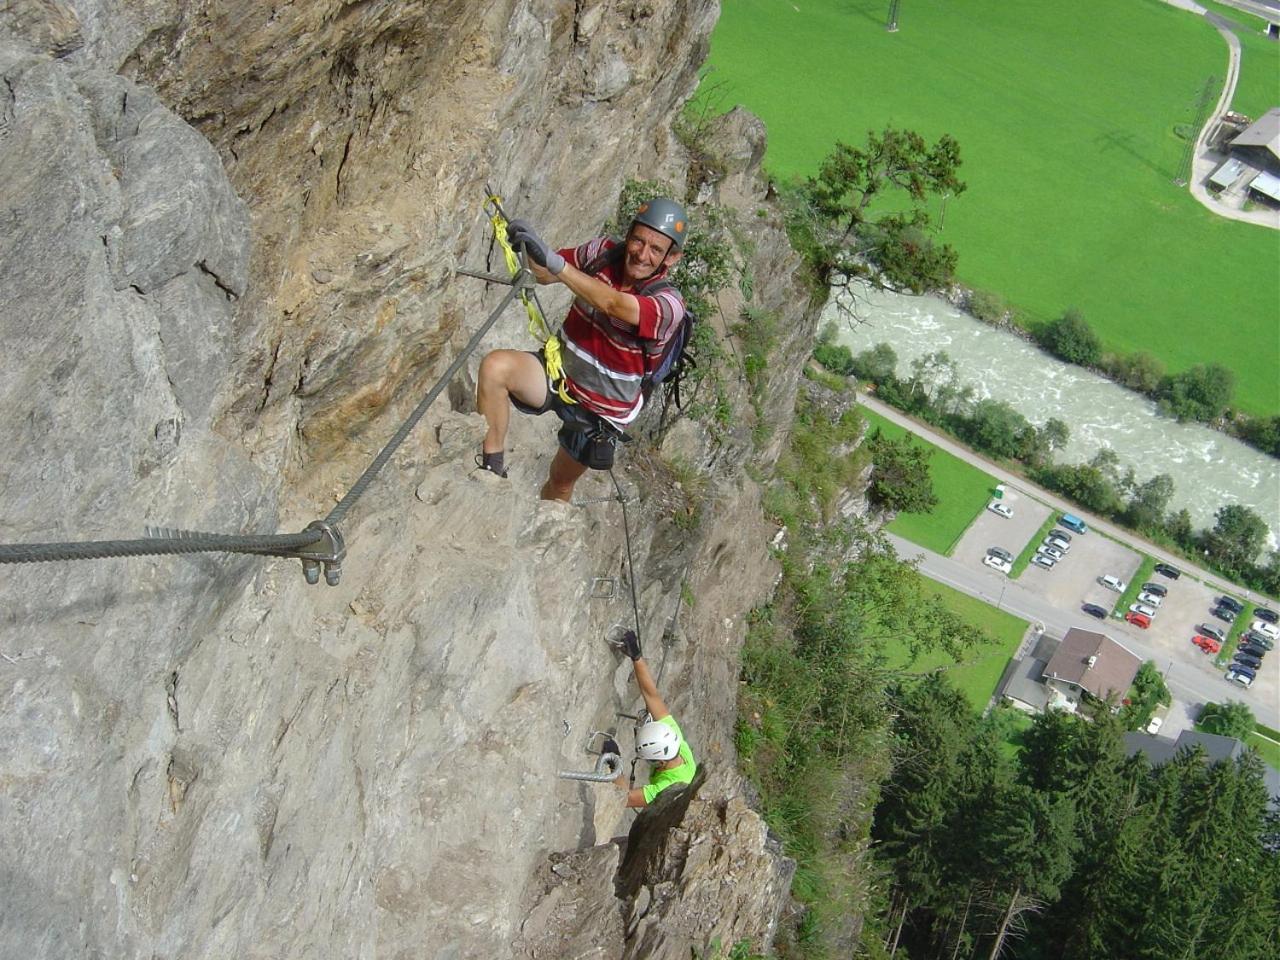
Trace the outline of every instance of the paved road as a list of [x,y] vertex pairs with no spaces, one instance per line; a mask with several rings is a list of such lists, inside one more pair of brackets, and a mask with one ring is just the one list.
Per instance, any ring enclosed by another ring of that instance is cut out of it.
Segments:
[[[975,568],[925,549],[892,534],[887,535],[899,556],[905,559],[919,558],[919,571],[927,577],[1030,622],[1043,624],[1047,634],[1060,638],[1072,627],[1107,632],[1105,624],[1076,610],[1064,610],[1049,603],[1024,586],[984,567]],[[1189,704],[1239,700],[1249,706],[1259,721],[1273,727],[1280,726],[1280,704],[1257,703],[1247,695],[1241,696],[1225,683],[1218,671],[1210,673],[1171,661],[1163,651],[1138,639],[1127,636],[1117,641],[1145,661],[1152,660],[1161,668],[1174,699]]]

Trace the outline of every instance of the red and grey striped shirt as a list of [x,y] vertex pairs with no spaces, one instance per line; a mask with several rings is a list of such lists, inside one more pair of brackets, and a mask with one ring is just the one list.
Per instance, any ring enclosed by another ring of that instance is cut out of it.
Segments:
[[[639,307],[639,325],[634,328],[591,306],[588,302],[576,296],[563,325],[563,367],[569,393],[587,409],[621,427],[633,422],[644,404],[641,389],[644,374],[657,363],[664,345],[678,329],[686,311],[683,299],[678,290],[668,286],[648,296],[636,295]],[[559,250],[567,262],[580,269],[604,252],[618,246],[618,241],[603,236],[576,247]],[[621,261],[606,265],[592,276],[618,290],[622,290],[624,273]],[[665,276],[665,270],[661,270],[644,282],[648,284]]]

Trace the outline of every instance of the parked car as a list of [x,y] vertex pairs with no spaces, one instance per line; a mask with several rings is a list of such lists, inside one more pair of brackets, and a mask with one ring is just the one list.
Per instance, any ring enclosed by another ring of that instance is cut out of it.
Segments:
[[1256,671],[1261,666],[1261,659],[1242,653],[1237,653],[1234,658],[1234,662],[1245,666]]
[[1255,617],[1271,624],[1280,624],[1280,616],[1274,611],[1267,608],[1258,607],[1254,611]]
[[1179,579],[1180,575],[1180,571],[1175,567],[1166,563],[1157,563],[1154,568],[1155,572],[1170,579],[1175,580]]
[[1147,582],[1142,585],[1142,591],[1162,597],[1166,597],[1168,593],[1167,587],[1157,583],[1151,582]]
[[1070,550],[1070,542],[1054,536],[1050,535],[1045,538],[1044,543],[1048,545],[1053,545],[1065,553]]
[[1255,631],[1247,630],[1241,636],[1241,641],[1250,643],[1269,651],[1274,648],[1275,642],[1273,639]]
[[1048,555],[1042,553],[1036,553],[1033,557],[1030,562],[1045,569],[1052,569],[1057,563],[1056,559]]
[[1122,580],[1112,575],[1105,575],[1096,580],[1099,584],[1117,593],[1122,593],[1126,590],[1127,584]]
[[1245,687],[1250,687],[1257,674],[1249,668],[1237,663],[1232,663],[1225,675],[1225,679],[1230,682],[1234,682]]
[[1207,654],[1217,654],[1221,648],[1221,642],[1210,637],[1197,634],[1193,636],[1192,643]]
[[1196,628],[1200,633],[1212,637],[1220,642],[1225,641],[1225,632],[1218,627],[1208,624],[1201,624]]
[[1091,603],[1084,603],[1081,608],[1082,612],[1099,619],[1105,619],[1108,615],[1108,610],[1100,605]]
[[1013,515],[1013,509],[1006,504],[998,500],[992,500],[987,506],[988,510],[1005,518],[1011,518]]
[[1047,535],[1051,538],[1058,539],[1070,543],[1072,539],[1072,535],[1061,529],[1055,528]]
[[1143,614],[1149,618],[1153,618],[1157,612],[1155,608],[1143,603],[1136,602],[1130,605],[1129,610],[1135,613]]
[[1131,610],[1124,615],[1124,619],[1128,622],[1143,629],[1147,629],[1151,623],[1150,617],[1142,613]]
[[1062,550],[1047,540],[1041,544],[1037,551],[1052,557],[1056,560],[1062,560],[1064,555]]
[[990,547],[987,552],[988,556],[997,557],[1010,563],[1014,560],[1014,555],[1003,548],[997,547]]
[[1143,603],[1158,609],[1162,603],[1163,599],[1160,595],[1144,592],[1139,595],[1138,600]]
[[1280,628],[1273,624],[1260,620],[1253,620],[1250,625],[1250,630],[1261,634],[1273,640],[1280,639]]
[[1059,521],[1060,525],[1078,534],[1083,534],[1087,532],[1087,526],[1083,520],[1071,514],[1063,514]]
[[1003,558],[993,555],[989,555],[983,558],[984,565],[1005,574],[1011,573],[1011,563]]
[[1237,616],[1237,613],[1229,608],[1221,606],[1217,606],[1212,611],[1212,615],[1228,623],[1233,623]]
[[1147,733],[1153,735],[1157,734],[1163,723],[1163,717],[1157,716],[1153,716],[1145,728]]
[[1234,611],[1237,615],[1243,611],[1243,604],[1234,598],[1227,595],[1222,595],[1217,602],[1218,606],[1226,607]]
[[1245,654],[1249,656],[1258,658],[1260,660],[1264,657],[1267,651],[1266,649],[1258,645],[1246,642],[1241,642],[1237,648],[1237,653]]

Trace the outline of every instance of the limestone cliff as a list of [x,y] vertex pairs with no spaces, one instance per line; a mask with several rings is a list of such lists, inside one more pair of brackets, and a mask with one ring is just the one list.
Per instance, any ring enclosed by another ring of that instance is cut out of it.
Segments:
[[[554,955],[561,932],[581,947],[558,955],[662,956],[769,934],[789,874],[739,793],[732,748],[737,662],[746,611],[769,595],[775,573],[747,460],[767,466],[783,439],[812,325],[792,254],[755,178],[764,133],[737,114],[709,133],[725,177],[701,192],[740,209],[755,279],[753,302],[785,319],[762,407],[776,428],[768,449],[752,450],[746,384],[732,382],[733,417],[716,440],[690,420],[621,458],[648,654],[711,777],[637,900],[617,902],[607,878],[629,819],[614,788],[559,781],[556,770],[589,768],[586,738],[637,705],[628,669],[603,639],[630,611],[621,506],[607,500],[573,507],[534,499],[554,446],[554,424],[522,418],[512,428],[508,482],[472,469],[482,424],[469,397],[476,356],[343,526],[350,550],[339,587],[306,587],[296,562],[253,558],[151,558],[0,568],[0,810],[12,827],[0,842],[0,957],[486,957]],[[683,186],[689,160],[668,131],[694,82],[716,12],[715,3],[324,0],[267,4],[243,0],[8,0],[0,5],[0,333],[0,542],[139,536],[146,523],[229,532],[295,530],[327,512],[500,296],[454,270],[484,264],[489,244],[477,206],[487,181],[554,240],[571,243],[600,229],[628,177],[665,177]],[[705,471],[696,526],[672,510],[670,465],[676,456]],[[516,310],[483,347],[528,345]],[[742,296],[728,290],[712,323],[725,338]],[[613,492],[598,475],[578,486],[587,501]],[[614,598],[591,598],[596,577],[620,578]],[[564,883],[585,896],[566,907]]]

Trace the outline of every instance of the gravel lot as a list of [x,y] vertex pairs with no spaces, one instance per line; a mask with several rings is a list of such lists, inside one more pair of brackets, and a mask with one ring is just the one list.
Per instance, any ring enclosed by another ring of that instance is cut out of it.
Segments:
[[1003,547],[1016,557],[1050,514],[1050,509],[1033,498],[1008,488],[1003,501],[1013,509],[1015,515],[1007,519],[985,509],[970,525],[952,552],[952,557],[962,563],[980,565],[989,548],[993,546]]

